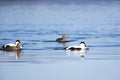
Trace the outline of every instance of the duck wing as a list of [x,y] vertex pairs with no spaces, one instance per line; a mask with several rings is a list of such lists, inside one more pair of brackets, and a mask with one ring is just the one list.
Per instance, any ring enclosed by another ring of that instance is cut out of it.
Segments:
[[65,49],[67,50],[71,50],[74,49],[72,50],[77,49],[82,49],[78,46],[70,46]]
[[10,44],[5,44],[4,43],[3,48],[8,47],[15,47],[17,46],[13,43],[8,43]]
[[57,41],[62,41],[62,38],[58,38],[58,39],[55,40]]

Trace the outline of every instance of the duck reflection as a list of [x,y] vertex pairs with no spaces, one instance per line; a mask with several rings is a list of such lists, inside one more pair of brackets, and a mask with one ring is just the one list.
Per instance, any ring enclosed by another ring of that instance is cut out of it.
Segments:
[[81,57],[85,57],[85,56],[87,52],[86,50],[81,50],[79,51],[81,55]]
[[68,41],[64,41],[62,42],[58,42],[60,43],[64,46],[66,46],[67,42]]
[[16,50],[18,51],[4,51],[4,55],[7,56],[15,56],[16,60],[20,60],[22,55],[22,54],[21,50]]
[[86,55],[87,51],[88,50],[76,50],[70,51],[72,50],[66,50],[66,55],[71,56],[80,56],[82,60],[83,59],[84,59]]

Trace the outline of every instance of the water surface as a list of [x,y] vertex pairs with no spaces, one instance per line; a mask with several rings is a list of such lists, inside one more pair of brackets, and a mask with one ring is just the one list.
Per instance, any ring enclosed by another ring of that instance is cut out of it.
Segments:
[[[120,57],[120,26],[119,22],[120,18],[120,10],[119,1],[90,1],[81,2],[77,1],[65,2],[60,2],[54,1],[56,2],[44,1],[28,1],[30,2],[22,1],[16,1],[8,2],[1,1],[0,4],[0,46],[6,43],[10,43],[16,41],[18,38],[22,42],[24,46],[23,50],[19,52],[17,51],[12,52],[0,51],[0,74],[1,80],[7,80],[10,78],[13,80],[24,80],[28,79],[31,80],[35,79],[38,80],[42,79],[45,80],[49,79],[54,80],[64,80],[68,79],[71,80],[76,79],[80,80],[81,79],[88,80],[88,78],[94,80],[114,80],[112,79],[118,80],[120,79],[119,75]],[[89,49],[83,53],[80,51],[67,51],[63,49],[71,45],[79,45],[80,41],[84,41]],[[69,37],[67,43],[59,43],[55,41],[55,40],[63,35],[63,34],[67,34]],[[85,57],[81,57],[82,54]],[[20,76],[22,73],[22,77]]]

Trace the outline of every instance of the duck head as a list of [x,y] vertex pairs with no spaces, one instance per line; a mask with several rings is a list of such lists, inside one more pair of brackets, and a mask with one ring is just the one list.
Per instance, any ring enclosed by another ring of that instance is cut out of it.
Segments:
[[62,37],[63,41],[67,41],[65,40],[69,37],[65,34],[64,33]]
[[86,49],[86,45],[85,42],[80,42],[80,48],[82,49]]
[[21,49],[23,47],[21,42],[19,41],[21,40],[16,40],[15,45],[16,43],[16,48]]

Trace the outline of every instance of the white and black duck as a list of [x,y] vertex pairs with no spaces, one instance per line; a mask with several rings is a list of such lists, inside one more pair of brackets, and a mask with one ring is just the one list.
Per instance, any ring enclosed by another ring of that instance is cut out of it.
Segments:
[[13,43],[4,44],[2,48],[4,49],[2,50],[10,51],[21,50],[23,47],[22,42],[21,44],[20,40],[16,40],[16,41],[17,42]]
[[86,46],[85,42],[80,42],[80,45],[79,46],[75,46],[77,45],[67,47],[66,50],[86,50],[87,49]]

